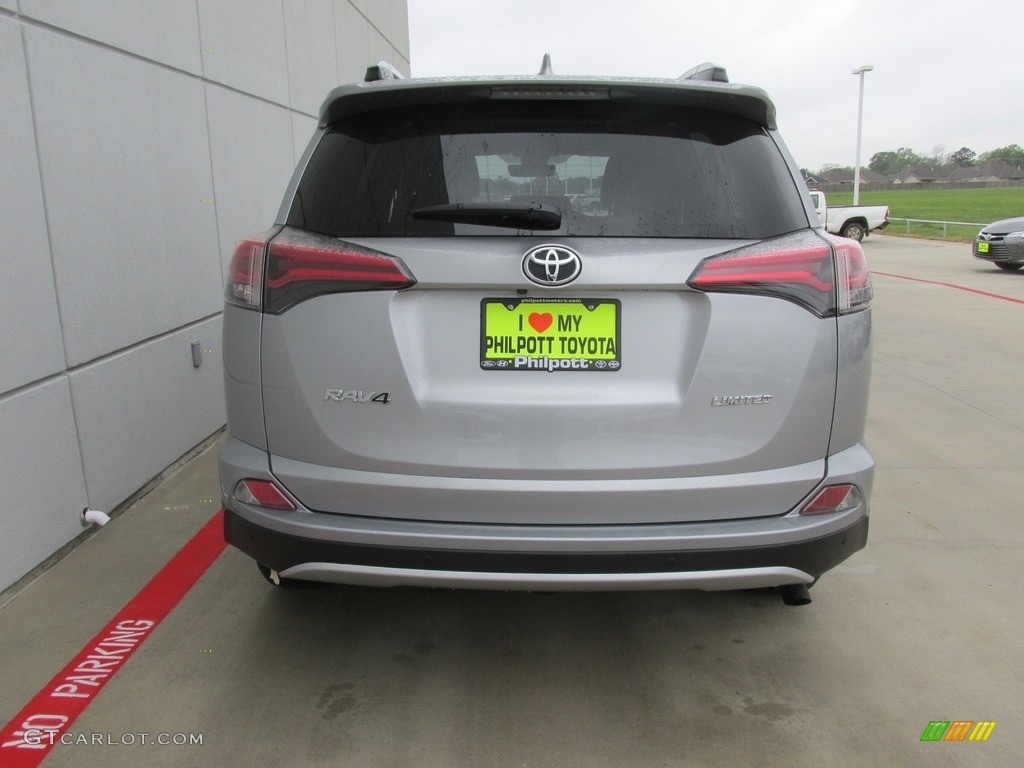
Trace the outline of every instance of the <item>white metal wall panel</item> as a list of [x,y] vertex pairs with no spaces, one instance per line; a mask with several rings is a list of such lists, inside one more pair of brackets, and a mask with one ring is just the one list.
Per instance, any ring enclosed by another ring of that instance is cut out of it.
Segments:
[[27,28],[26,44],[35,104],[36,127],[68,364],[78,365],[221,310],[220,272],[214,255],[217,251],[216,224],[202,83],[159,66],[40,29]]
[[90,0],[86,2],[70,2],[66,0],[21,0],[21,13],[27,16],[156,62],[197,74],[201,71],[199,32],[196,5],[191,2],[140,2],[136,0]]
[[3,445],[3,459],[0,463],[0,487],[3,491],[4,503],[0,511],[0,525],[4,529],[0,541],[0,586],[6,586],[26,573],[82,531],[77,515],[87,504],[87,500],[67,379],[58,377],[47,382],[0,399],[0,433]]
[[284,0],[286,45],[287,50],[290,103],[291,108],[315,116],[327,93],[339,84],[336,76],[338,57],[335,41],[335,26],[333,0]]
[[335,6],[335,24],[338,55],[338,83],[345,83],[362,80],[367,67],[371,63],[368,43],[369,25],[364,15],[357,10],[353,5],[345,0],[339,0]]
[[[223,385],[220,344],[221,320],[219,316],[145,343],[69,373],[90,506],[102,510],[110,510],[211,433],[224,420]],[[204,360],[198,369],[192,366],[191,341],[200,340]]]
[[218,2],[199,2],[201,45],[203,53],[203,73],[206,78],[283,105],[288,105],[288,76],[282,0],[235,0],[231,2],[222,0]]
[[293,165],[297,165],[308,145],[317,127],[318,121],[313,118],[298,114],[293,112],[291,116],[292,124],[293,148]]
[[65,362],[38,166],[21,28],[11,20],[0,18],[0,90],[0,206],[5,224],[4,244],[0,251],[0,270],[8,287],[0,306],[0,392],[5,392],[64,370]]
[[[221,266],[225,275],[236,243],[244,236],[265,229],[273,222],[295,165],[290,114],[288,110],[216,85],[207,84],[207,102],[210,118],[210,143],[220,237]],[[246,141],[238,141],[243,134]]]

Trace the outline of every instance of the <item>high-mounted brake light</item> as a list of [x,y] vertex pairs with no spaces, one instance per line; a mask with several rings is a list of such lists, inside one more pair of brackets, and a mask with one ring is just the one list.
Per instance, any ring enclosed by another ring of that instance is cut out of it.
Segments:
[[297,508],[279,487],[271,481],[249,478],[238,482],[233,490],[232,497],[236,500],[251,505],[280,510],[293,511]]
[[491,87],[491,99],[511,99],[534,100],[544,99],[567,100],[607,100],[610,96],[610,88],[600,86],[541,85],[540,85],[499,85]]
[[838,239],[823,240],[814,232],[801,232],[762,242],[703,260],[687,283],[695,289],[707,292],[727,292],[775,296],[800,304],[821,318],[868,308],[871,296],[870,274],[862,251],[856,242]]

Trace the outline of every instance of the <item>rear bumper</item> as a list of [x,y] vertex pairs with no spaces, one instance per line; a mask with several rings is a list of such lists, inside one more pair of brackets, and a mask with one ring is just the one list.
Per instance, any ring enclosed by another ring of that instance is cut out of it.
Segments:
[[622,552],[508,552],[360,545],[313,539],[277,532],[245,519],[243,515],[226,508],[224,520],[226,541],[287,578],[373,586],[421,586],[481,589],[576,590],[614,590],[695,589],[709,591],[812,583],[818,577],[866,545],[869,518],[862,516],[850,526],[818,538],[781,545],[754,547]]
[[221,478],[225,509],[225,538],[231,545],[285,577],[348,584],[542,590],[692,589],[721,590],[809,583],[865,546],[874,462],[869,452],[859,444],[829,458],[823,484],[850,482],[861,487],[865,503],[844,513],[802,517],[794,511],[781,515],[747,518],[737,515],[714,521],[607,525],[563,525],[438,522],[318,512],[301,508],[290,513],[241,504],[229,496],[236,480],[245,477],[271,478],[266,453],[229,439],[221,453]]

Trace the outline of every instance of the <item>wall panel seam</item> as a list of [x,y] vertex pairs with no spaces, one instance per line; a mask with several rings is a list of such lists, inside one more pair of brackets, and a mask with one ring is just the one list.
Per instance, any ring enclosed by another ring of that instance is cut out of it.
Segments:
[[64,360],[64,367],[67,368],[69,361],[64,335],[65,323],[61,303],[61,294],[53,250],[51,227],[51,218],[46,189],[39,138],[38,122],[28,45],[23,26],[19,29],[25,66],[27,90],[32,126],[33,141],[35,149],[36,161],[46,240],[47,256],[49,260],[51,281],[53,287],[61,344],[61,350]]
[[314,118],[318,116],[265,97],[208,77],[203,73],[198,75],[185,69],[135,53],[105,42],[23,15],[0,12],[1,15],[14,19],[24,27],[31,27],[62,36],[79,42],[133,59],[200,82],[216,85],[241,95],[275,106]]
[[32,389],[40,387],[88,367],[99,365],[111,358],[131,352],[140,347],[150,343],[160,341],[173,335],[205,323],[222,315],[222,310],[212,314],[136,342],[128,346],[117,349],[93,359],[66,369],[56,373],[47,375],[0,393],[0,405],[9,400]]

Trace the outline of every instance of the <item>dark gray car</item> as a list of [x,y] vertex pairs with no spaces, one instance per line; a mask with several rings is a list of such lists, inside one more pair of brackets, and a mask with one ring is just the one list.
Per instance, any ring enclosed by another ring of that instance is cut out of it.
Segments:
[[1014,218],[995,222],[983,228],[974,241],[973,254],[976,258],[994,263],[998,267],[1004,270],[1018,270],[1024,266],[1024,218]]
[[871,279],[860,244],[823,233],[797,170],[776,130],[774,107],[762,90],[726,82],[721,68],[705,68],[678,80],[538,76],[420,80],[377,79],[333,90],[272,227],[241,242],[231,264],[223,324],[229,438],[219,457],[227,541],[252,557],[275,585],[303,580],[361,584],[546,590],[783,588],[788,602],[807,602],[806,586],[865,545],[874,460],[862,443],[870,375]]

